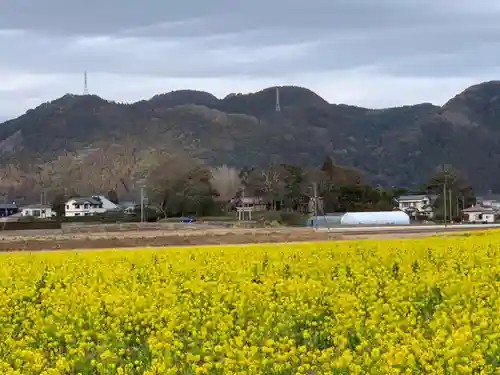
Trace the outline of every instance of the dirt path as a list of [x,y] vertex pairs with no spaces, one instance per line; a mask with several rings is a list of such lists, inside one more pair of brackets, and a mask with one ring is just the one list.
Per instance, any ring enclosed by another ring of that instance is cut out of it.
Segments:
[[300,242],[357,239],[412,238],[436,235],[436,232],[401,232],[389,233],[385,232],[367,233],[337,233],[317,232],[310,229],[296,228],[298,229],[288,228],[284,229],[250,229],[177,231],[159,232],[155,231],[108,233],[62,234],[48,235],[9,235],[1,237],[0,246],[0,251],[24,251],[74,249],[122,248],[139,247],[183,246],[196,245],[238,244],[253,243],[267,243]]

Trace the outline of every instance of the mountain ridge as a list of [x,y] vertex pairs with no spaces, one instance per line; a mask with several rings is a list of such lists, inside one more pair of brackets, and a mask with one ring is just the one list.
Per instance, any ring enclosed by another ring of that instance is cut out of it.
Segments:
[[371,182],[382,185],[416,187],[440,165],[450,164],[464,172],[478,189],[500,189],[495,174],[500,171],[500,130],[496,125],[500,120],[500,81],[490,81],[469,87],[441,106],[425,103],[380,109],[373,109],[344,104],[331,104],[311,90],[296,86],[279,86],[281,111],[275,111],[276,85],[250,94],[231,94],[221,99],[207,92],[194,90],[176,90],[132,103],[121,104],[92,95],[65,95],[52,101],[44,103],[20,116],[0,124],[0,166],[16,165],[27,172],[36,163],[50,163],[60,156],[92,148],[96,145],[127,144],[131,149],[138,150],[178,148],[213,165],[229,164],[237,167],[266,165],[272,161],[306,165],[318,165],[327,156],[331,156],[340,164],[364,170]]

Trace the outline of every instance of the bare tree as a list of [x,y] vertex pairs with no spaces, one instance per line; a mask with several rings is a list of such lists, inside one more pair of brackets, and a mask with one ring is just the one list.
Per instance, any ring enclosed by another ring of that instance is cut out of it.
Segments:
[[213,168],[211,170],[211,175],[210,182],[211,186],[215,189],[218,195],[216,200],[220,202],[223,205],[224,211],[227,211],[227,203],[239,192],[243,185],[240,176],[240,171],[234,168],[224,165],[219,167]]
[[260,192],[265,198],[265,199],[271,203],[271,209],[274,211],[276,208],[276,201],[282,200],[284,193],[285,184],[284,181],[284,172],[282,167],[278,165],[273,164],[261,171],[260,171],[258,176],[256,176],[256,181],[253,183],[260,187],[257,189],[261,191]]
[[165,217],[167,217],[169,208],[174,200],[182,200],[187,190],[187,182],[191,173],[200,163],[196,160],[189,158],[185,153],[178,153],[172,154],[164,153],[158,160],[157,164],[154,168],[150,169],[146,179],[151,201],[157,209],[161,211]]

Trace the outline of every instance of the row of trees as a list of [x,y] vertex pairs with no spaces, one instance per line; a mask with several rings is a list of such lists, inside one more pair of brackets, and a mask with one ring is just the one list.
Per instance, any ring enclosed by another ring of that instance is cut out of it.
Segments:
[[458,221],[461,217],[461,210],[476,204],[476,198],[474,190],[471,184],[463,173],[449,165],[438,166],[432,175],[429,180],[422,188],[423,192],[437,196],[437,198],[433,203],[436,219],[440,220],[444,219],[445,213],[445,204],[447,208],[447,217]]
[[338,165],[330,158],[326,158],[322,165],[314,167],[308,167],[279,163],[272,163],[266,168],[244,168],[240,170],[226,166],[210,168],[182,154],[176,154],[165,159],[151,170],[146,180],[149,201],[167,216],[184,215],[188,214],[207,215],[230,210],[238,200],[231,200],[243,196],[260,198],[265,202],[270,210],[305,212],[309,210],[309,203],[314,196],[321,197],[324,212],[374,210],[391,210],[394,206],[394,198],[406,191],[402,189],[385,189],[374,187],[364,182],[360,171]]
[[[182,154],[177,154],[167,158],[148,174],[147,180],[150,202],[167,216],[190,214],[207,215],[230,210],[235,205],[231,198],[245,196],[262,198],[270,210],[305,212],[310,208],[309,203],[315,195],[321,198],[323,212],[370,211],[393,210],[395,198],[408,193],[407,189],[375,187],[365,182],[362,172],[336,164],[332,158],[327,157],[321,165],[313,167],[303,167],[295,165],[274,163],[265,168],[246,168],[239,170],[226,166],[210,168]],[[450,166],[441,166],[431,173],[429,179],[416,193],[424,193],[438,196],[433,203],[437,219],[444,217],[444,199],[443,190],[446,186],[446,198],[449,203],[451,193],[451,208],[448,203],[448,212],[458,218],[462,209],[475,203],[475,194],[471,185],[462,173]]]
[[[336,164],[332,158],[327,157],[320,166],[301,166],[284,163],[270,162],[266,168],[249,167],[240,169],[225,166],[211,167],[179,150],[148,150],[136,151],[131,145],[106,145],[75,154],[64,155],[51,162],[36,167],[29,173],[14,165],[0,170],[0,188],[5,191],[12,190],[7,196],[19,196],[19,190],[30,195],[27,199],[28,203],[36,201],[42,191],[46,202],[52,202],[58,211],[62,211],[64,202],[69,197],[108,193],[110,200],[138,200],[140,187],[145,191],[149,204],[166,216],[193,215],[214,215],[232,209],[235,203],[232,199],[241,196],[261,198],[268,206],[268,210],[293,211],[303,212],[308,210],[308,203],[315,194],[321,198],[324,212],[393,210],[395,197],[407,193],[406,189],[376,187],[367,183],[361,171]],[[438,195],[435,205],[437,214],[442,216],[444,209],[442,193],[444,184],[452,191],[452,202],[458,202],[459,208],[453,205],[454,213],[474,203],[474,192],[464,175],[450,166],[445,166],[436,169],[418,191]],[[412,180],[407,185],[415,185]]]

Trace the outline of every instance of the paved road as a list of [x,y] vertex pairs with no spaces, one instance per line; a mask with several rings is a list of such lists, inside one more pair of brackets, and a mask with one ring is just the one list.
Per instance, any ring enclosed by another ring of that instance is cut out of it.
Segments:
[[468,224],[438,225],[392,225],[370,226],[349,226],[321,227],[316,228],[317,231],[326,232],[346,233],[347,232],[405,232],[416,231],[420,232],[429,231],[441,231],[439,232],[450,230],[450,231],[469,230],[484,230],[494,228],[500,228],[500,223],[492,223],[490,224]]

